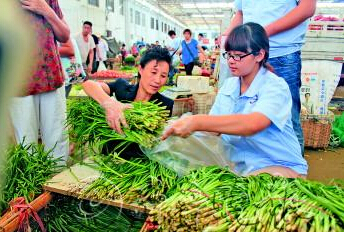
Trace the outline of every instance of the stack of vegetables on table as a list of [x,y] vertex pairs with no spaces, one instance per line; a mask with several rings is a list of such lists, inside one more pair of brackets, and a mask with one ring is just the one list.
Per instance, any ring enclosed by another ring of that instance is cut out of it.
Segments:
[[[128,232],[139,232],[144,223],[144,219],[133,218],[125,214],[122,209],[84,200],[79,200],[75,198],[58,195],[55,195],[52,202],[48,206],[48,207],[40,212],[40,217],[44,224],[46,231],[51,232],[57,232],[55,231],[64,232],[79,231],[88,232],[105,231]],[[41,231],[36,222],[31,221],[31,225],[32,231]]]
[[97,78],[101,79],[105,79],[110,78],[108,79],[117,78],[133,78],[134,76],[134,74],[129,72],[122,71],[110,70],[104,70],[102,71],[98,71],[92,74],[90,74],[90,78],[92,78],[97,79]]
[[27,203],[31,202],[38,194],[42,193],[42,185],[61,169],[59,165],[60,159],[54,158],[51,151],[46,151],[43,145],[34,143],[28,144],[24,144],[25,141],[19,144],[11,146],[7,152],[7,163],[5,171],[1,178],[6,177],[0,204],[0,213],[8,207],[8,203],[18,197],[24,197]]

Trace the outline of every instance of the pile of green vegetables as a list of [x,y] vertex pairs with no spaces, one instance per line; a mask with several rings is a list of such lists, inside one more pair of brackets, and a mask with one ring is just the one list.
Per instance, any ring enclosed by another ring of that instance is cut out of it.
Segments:
[[207,167],[196,171],[178,181],[177,187],[166,194],[171,196],[158,205],[150,214],[153,222],[159,225],[159,231],[276,231],[344,231],[344,189],[337,186],[330,186],[299,179],[290,179],[262,174],[258,176],[242,177],[235,176],[228,170],[215,167]]
[[97,144],[102,145],[110,141],[121,141],[115,149],[118,153],[119,152],[131,143],[136,143],[146,147],[152,147],[157,140],[156,139],[160,134],[166,122],[170,112],[163,107],[153,102],[132,102],[133,108],[125,110],[124,114],[129,128],[123,128],[124,136],[118,133],[108,126],[105,115],[104,109],[95,101],[89,98],[78,99],[69,102],[68,111],[67,124],[69,128],[71,140],[79,145],[83,145],[87,143],[92,145]]
[[19,143],[21,144],[11,146],[7,152],[7,162],[5,173],[6,180],[4,188],[2,192],[2,202],[0,202],[0,212],[7,208],[10,201],[17,197],[24,197],[27,202],[31,202],[38,194],[42,193],[42,185],[62,168],[58,165],[61,160],[53,157],[51,151],[44,151],[44,145],[34,143],[25,145],[24,143]]
[[344,147],[344,114],[343,112],[341,116],[336,116],[332,126],[332,131],[330,141],[330,146],[334,147],[338,147],[339,146]]
[[[88,232],[105,231],[128,232],[138,232],[142,227],[145,220],[133,219],[123,213],[122,210],[116,207],[98,204],[88,201],[81,201],[75,198],[56,195],[53,200],[48,206],[48,207],[40,212],[40,217],[45,226],[46,231],[51,232],[75,232],[79,231]],[[37,223],[32,221],[31,224],[32,231],[41,231],[38,226]]]
[[155,162],[145,159],[136,158],[129,161],[123,159],[116,155],[112,156],[96,156],[95,159],[98,168],[102,173],[101,177],[88,186],[82,191],[81,196],[93,199],[103,199],[122,200],[128,203],[136,203],[141,204],[149,202],[154,203],[159,202],[165,199],[165,193],[175,185],[178,176],[172,171]]

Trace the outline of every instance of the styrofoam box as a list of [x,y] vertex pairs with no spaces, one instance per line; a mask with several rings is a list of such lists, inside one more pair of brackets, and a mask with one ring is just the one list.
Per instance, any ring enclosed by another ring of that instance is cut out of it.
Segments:
[[178,88],[187,89],[191,91],[191,93],[208,93],[209,91],[209,77],[199,76],[178,76],[177,82],[177,86]]

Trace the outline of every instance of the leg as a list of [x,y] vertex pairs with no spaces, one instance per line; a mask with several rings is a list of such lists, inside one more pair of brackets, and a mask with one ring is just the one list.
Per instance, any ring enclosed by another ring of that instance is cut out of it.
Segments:
[[192,75],[192,71],[194,66],[194,62],[190,62],[192,63],[189,63],[185,65],[186,75]]
[[32,95],[24,97],[17,97],[13,98],[11,103],[10,110],[10,115],[13,126],[14,131],[17,144],[24,140],[25,144],[33,143],[37,143],[38,141],[39,118],[38,111],[38,103],[36,100],[36,95]]
[[45,145],[47,150],[54,148],[53,153],[55,158],[61,157],[64,163],[67,160],[69,151],[68,134],[65,126],[66,118],[66,105],[65,90],[64,85],[56,90],[49,92],[40,94],[40,125],[42,136],[42,140]]
[[280,57],[272,58],[269,59],[269,63],[273,66],[275,73],[279,76],[285,79],[289,87],[291,93],[292,99],[292,118],[293,128],[298,139],[301,147],[302,154],[304,154],[304,141],[302,129],[301,127],[300,116],[301,105],[300,100],[301,75],[301,52],[296,52],[291,54]]

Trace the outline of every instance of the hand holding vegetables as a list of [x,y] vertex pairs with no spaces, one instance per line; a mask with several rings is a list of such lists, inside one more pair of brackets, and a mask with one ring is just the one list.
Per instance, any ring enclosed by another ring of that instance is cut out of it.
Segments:
[[122,135],[123,133],[121,126],[128,127],[127,123],[125,119],[123,111],[133,107],[129,104],[124,104],[112,98],[110,98],[102,103],[101,105],[105,110],[106,118],[109,126]]

